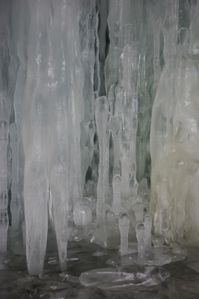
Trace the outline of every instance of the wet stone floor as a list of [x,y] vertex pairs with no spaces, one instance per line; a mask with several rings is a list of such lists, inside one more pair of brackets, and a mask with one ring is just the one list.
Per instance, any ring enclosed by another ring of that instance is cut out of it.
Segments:
[[24,299],[28,298],[59,299],[101,299],[105,298],[116,299],[122,298],[129,299],[199,299],[199,251],[197,248],[188,250],[188,255],[186,260],[166,265],[161,268],[165,269],[171,276],[159,285],[147,287],[142,286],[138,287],[127,286],[114,290],[104,290],[94,287],[85,287],[80,284],[79,277],[82,272],[100,268],[108,268],[106,261],[116,253],[110,250],[104,251],[97,246],[88,244],[84,242],[78,242],[69,244],[68,255],[68,265],[67,272],[61,273],[59,269],[56,252],[55,250],[49,251],[46,258],[44,274],[40,277],[32,277],[28,275],[26,268],[26,261],[24,255],[9,255],[4,258],[3,265],[0,270],[0,299]]

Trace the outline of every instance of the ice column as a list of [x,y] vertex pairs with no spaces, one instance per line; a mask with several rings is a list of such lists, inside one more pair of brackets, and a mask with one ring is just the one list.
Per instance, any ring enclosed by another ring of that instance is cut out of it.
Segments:
[[96,209],[97,219],[98,223],[102,223],[105,221],[106,203],[108,195],[109,189],[109,107],[107,98],[105,97],[100,97],[96,99],[95,117],[98,137],[99,143],[99,171],[97,189],[97,205]]
[[48,143],[48,123],[45,123],[49,109],[46,102],[45,94],[47,90],[47,83],[45,79],[47,70],[46,65],[47,61],[48,45],[47,37],[45,34],[48,24],[49,7],[47,1],[29,1],[28,5],[29,7],[30,18],[28,38],[27,55],[28,55],[26,81],[23,106],[22,137],[25,157],[24,176],[24,201],[25,217],[26,239],[26,253],[28,269],[30,274],[39,274],[42,272],[46,249],[48,225],[48,206],[49,190],[47,174],[47,153],[49,152]]
[[[113,173],[116,175],[120,174],[121,171],[120,166],[121,144],[120,146],[121,141],[122,123],[121,118],[118,116],[112,116],[110,120],[110,131],[112,135],[113,143],[113,153],[114,157],[113,166]],[[111,106],[112,103],[110,101],[110,94],[109,96],[109,105]]]
[[[123,198],[127,198],[132,194],[136,194],[137,190],[136,173],[136,139],[137,135],[138,115],[138,88],[137,84],[138,66],[139,59],[137,51],[137,43],[129,44],[125,46],[121,55],[121,78],[120,87],[116,95],[116,101],[115,105],[117,110],[122,103],[122,125],[121,148],[121,192]],[[132,28],[130,25],[130,28],[125,28],[128,30]],[[133,33],[130,31],[131,35]]]
[[[117,217],[121,213],[132,209],[132,205],[137,196],[137,153],[138,113],[138,109],[139,89],[141,80],[140,77],[140,46],[137,41],[139,40],[141,29],[140,19],[142,9],[144,5],[142,1],[128,1],[114,0],[110,1],[109,10],[108,22],[110,42],[105,71],[106,79],[106,90],[108,98],[110,110],[110,131],[113,143],[113,178],[112,185],[113,194],[112,209]],[[137,217],[143,221],[143,206],[141,203],[142,216],[139,208]],[[143,78],[145,78],[144,67],[143,68]]]

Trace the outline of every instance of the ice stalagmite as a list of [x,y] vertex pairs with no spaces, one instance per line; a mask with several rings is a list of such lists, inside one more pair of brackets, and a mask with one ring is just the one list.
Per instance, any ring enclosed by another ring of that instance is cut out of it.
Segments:
[[154,5],[149,5],[149,16],[150,24],[152,29],[153,37],[153,87],[156,92],[161,73],[161,39],[162,27],[163,23],[165,20],[165,14],[167,18],[169,13],[168,12],[167,16],[164,8],[165,3],[164,5],[160,5],[163,4],[157,1],[152,4]]
[[146,214],[144,218],[144,224],[145,236],[144,234],[145,247],[146,251],[150,252],[152,243],[151,235],[152,231],[152,220],[150,216]]
[[143,223],[138,223],[136,226],[136,234],[138,250],[138,257],[141,259],[143,259],[145,255],[145,231]]
[[123,215],[121,215],[119,219],[119,223],[120,237],[120,252],[122,256],[128,254],[128,242],[129,230],[130,222],[127,215],[125,214]]

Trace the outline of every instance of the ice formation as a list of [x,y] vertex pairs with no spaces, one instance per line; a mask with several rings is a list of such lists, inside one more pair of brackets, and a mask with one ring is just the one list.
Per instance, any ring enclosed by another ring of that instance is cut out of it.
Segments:
[[81,274],[80,279],[81,284],[87,287],[97,287],[104,290],[115,290],[123,288],[131,287],[138,288],[147,287],[151,287],[159,284],[165,280],[169,277],[169,273],[162,269],[157,269],[150,267],[143,269],[142,267],[138,267],[133,271],[130,269],[122,269],[122,271],[118,271],[113,268],[109,268],[93,270]]
[[124,215],[122,214],[119,219],[119,223],[120,237],[120,249],[121,255],[125,255],[128,254],[128,244],[129,228],[130,222],[127,215],[125,213]]
[[171,5],[171,12],[163,24],[164,46],[164,55],[165,65],[160,78],[153,106],[151,126],[151,138],[150,143],[152,163],[151,185],[152,199],[152,207],[154,215],[154,227],[156,234],[163,235],[168,243],[177,241],[187,243],[197,243],[198,239],[194,232],[198,230],[198,222],[194,216],[193,208],[198,211],[198,206],[193,187],[194,181],[197,180],[198,160],[197,148],[198,146],[198,90],[198,58],[197,47],[198,39],[197,35],[198,27],[198,22],[197,15],[199,6],[197,1],[196,5],[190,13],[190,25],[186,32],[185,36],[181,43],[177,43],[177,33],[176,28],[178,24],[178,12],[177,5],[179,3],[174,1]]
[[8,250],[14,253],[22,253],[25,246],[29,274],[42,274],[46,252],[48,231],[55,234],[61,271],[66,269],[68,241],[86,239],[106,247],[119,249],[122,258],[130,253],[133,242],[137,242],[135,259],[140,262],[160,265],[166,260],[172,260],[171,255],[164,254],[155,249],[154,236],[162,240],[161,244],[199,244],[198,197],[199,162],[198,147],[199,118],[198,91],[199,34],[198,29],[199,0],[167,0],[163,1],[123,0],[34,0],[1,0],[0,5],[0,254],[4,255]]

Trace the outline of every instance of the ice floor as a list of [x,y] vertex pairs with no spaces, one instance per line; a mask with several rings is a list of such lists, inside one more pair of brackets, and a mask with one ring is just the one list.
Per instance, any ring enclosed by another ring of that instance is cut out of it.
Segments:
[[60,273],[57,258],[56,250],[53,247],[47,254],[44,273],[42,277],[32,277],[27,274],[25,255],[10,255],[6,257],[3,262],[4,269],[0,269],[0,299],[22,299],[29,298],[60,299],[65,298],[70,299],[74,298],[91,299],[109,298],[150,299],[199,299],[199,250],[195,248],[188,249],[188,255],[186,260],[182,262],[178,262],[164,266],[163,268],[170,273],[170,277],[164,282],[158,286],[152,287],[127,287],[113,291],[105,291],[97,288],[83,287],[79,281],[79,277],[82,272],[94,269],[108,267],[106,262],[115,252],[110,250],[104,251],[100,248],[94,245],[88,244],[84,242],[78,242],[69,244],[68,261],[68,269],[66,273]]

